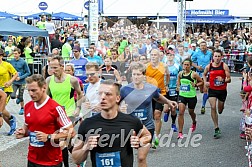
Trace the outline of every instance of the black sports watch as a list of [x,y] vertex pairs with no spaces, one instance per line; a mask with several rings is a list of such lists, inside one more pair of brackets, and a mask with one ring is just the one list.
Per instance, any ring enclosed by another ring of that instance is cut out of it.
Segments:
[[48,134],[47,139],[47,141],[50,141],[51,139],[51,134]]

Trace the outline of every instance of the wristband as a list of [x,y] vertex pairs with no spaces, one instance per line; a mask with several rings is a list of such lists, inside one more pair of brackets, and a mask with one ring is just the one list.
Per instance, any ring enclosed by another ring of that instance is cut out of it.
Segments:
[[2,111],[1,113],[0,111],[0,117],[4,116],[3,115]]

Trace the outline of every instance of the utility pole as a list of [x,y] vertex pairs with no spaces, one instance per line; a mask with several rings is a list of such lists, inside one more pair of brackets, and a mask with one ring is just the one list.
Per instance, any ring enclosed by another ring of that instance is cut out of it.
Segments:
[[175,0],[173,1],[177,2],[178,6],[177,11],[178,11],[177,20],[177,32],[180,36],[181,40],[185,35],[186,25],[186,0]]

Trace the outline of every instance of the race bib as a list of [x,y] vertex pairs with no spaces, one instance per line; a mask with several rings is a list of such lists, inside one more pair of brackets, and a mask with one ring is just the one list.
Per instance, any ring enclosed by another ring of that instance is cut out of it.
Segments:
[[174,75],[170,75],[170,80],[177,80],[177,76]]
[[187,92],[191,91],[190,90],[190,85],[181,85],[180,87],[180,91]]
[[147,113],[146,109],[140,109],[136,110],[132,113],[141,120],[146,120],[147,118]]
[[44,146],[44,142],[38,141],[36,135],[36,133],[34,132],[30,132],[29,135],[30,141],[30,145],[34,147],[43,147]]
[[222,81],[218,81],[218,79],[214,79],[214,86],[220,86],[224,85],[224,82]]
[[84,71],[81,69],[75,69],[75,71],[74,75],[77,76],[83,76],[84,75]]
[[118,150],[118,152],[102,153],[96,153],[96,166],[99,167],[121,167],[121,162],[120,153]]
[[177,92],[176,89],[169,89],[169,96],[177,96]]

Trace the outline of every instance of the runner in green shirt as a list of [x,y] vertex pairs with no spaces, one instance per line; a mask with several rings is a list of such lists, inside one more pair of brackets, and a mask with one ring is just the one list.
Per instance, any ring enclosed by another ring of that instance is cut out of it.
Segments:
[[72,49],[71,45],[73,42],[74,38],[73,37],[69,37],[68,36],[67,41],[62,47],[62,56],[64,60],[70,60],[70,56],[72,53]]
[[178,122],[179,130],[178,139],[183,139],[183,133],[182,133],[184,122],[184,114],[186,107],[187,103],[188,105],[188,109],[192,120],[192,124],[191,129],[193,133],[196,129],[196,115],[194,112],[197,102],[196,89],[194,88],[203,85],[203,81],[199,75],[195,72],[191,70],[192,62],[190,58],[188,58],[183,61],[183,71],[182,71],[178,74],[177,89],[178,91],[179,89],[179,102],[178,100],[179,106],[179,113]]

